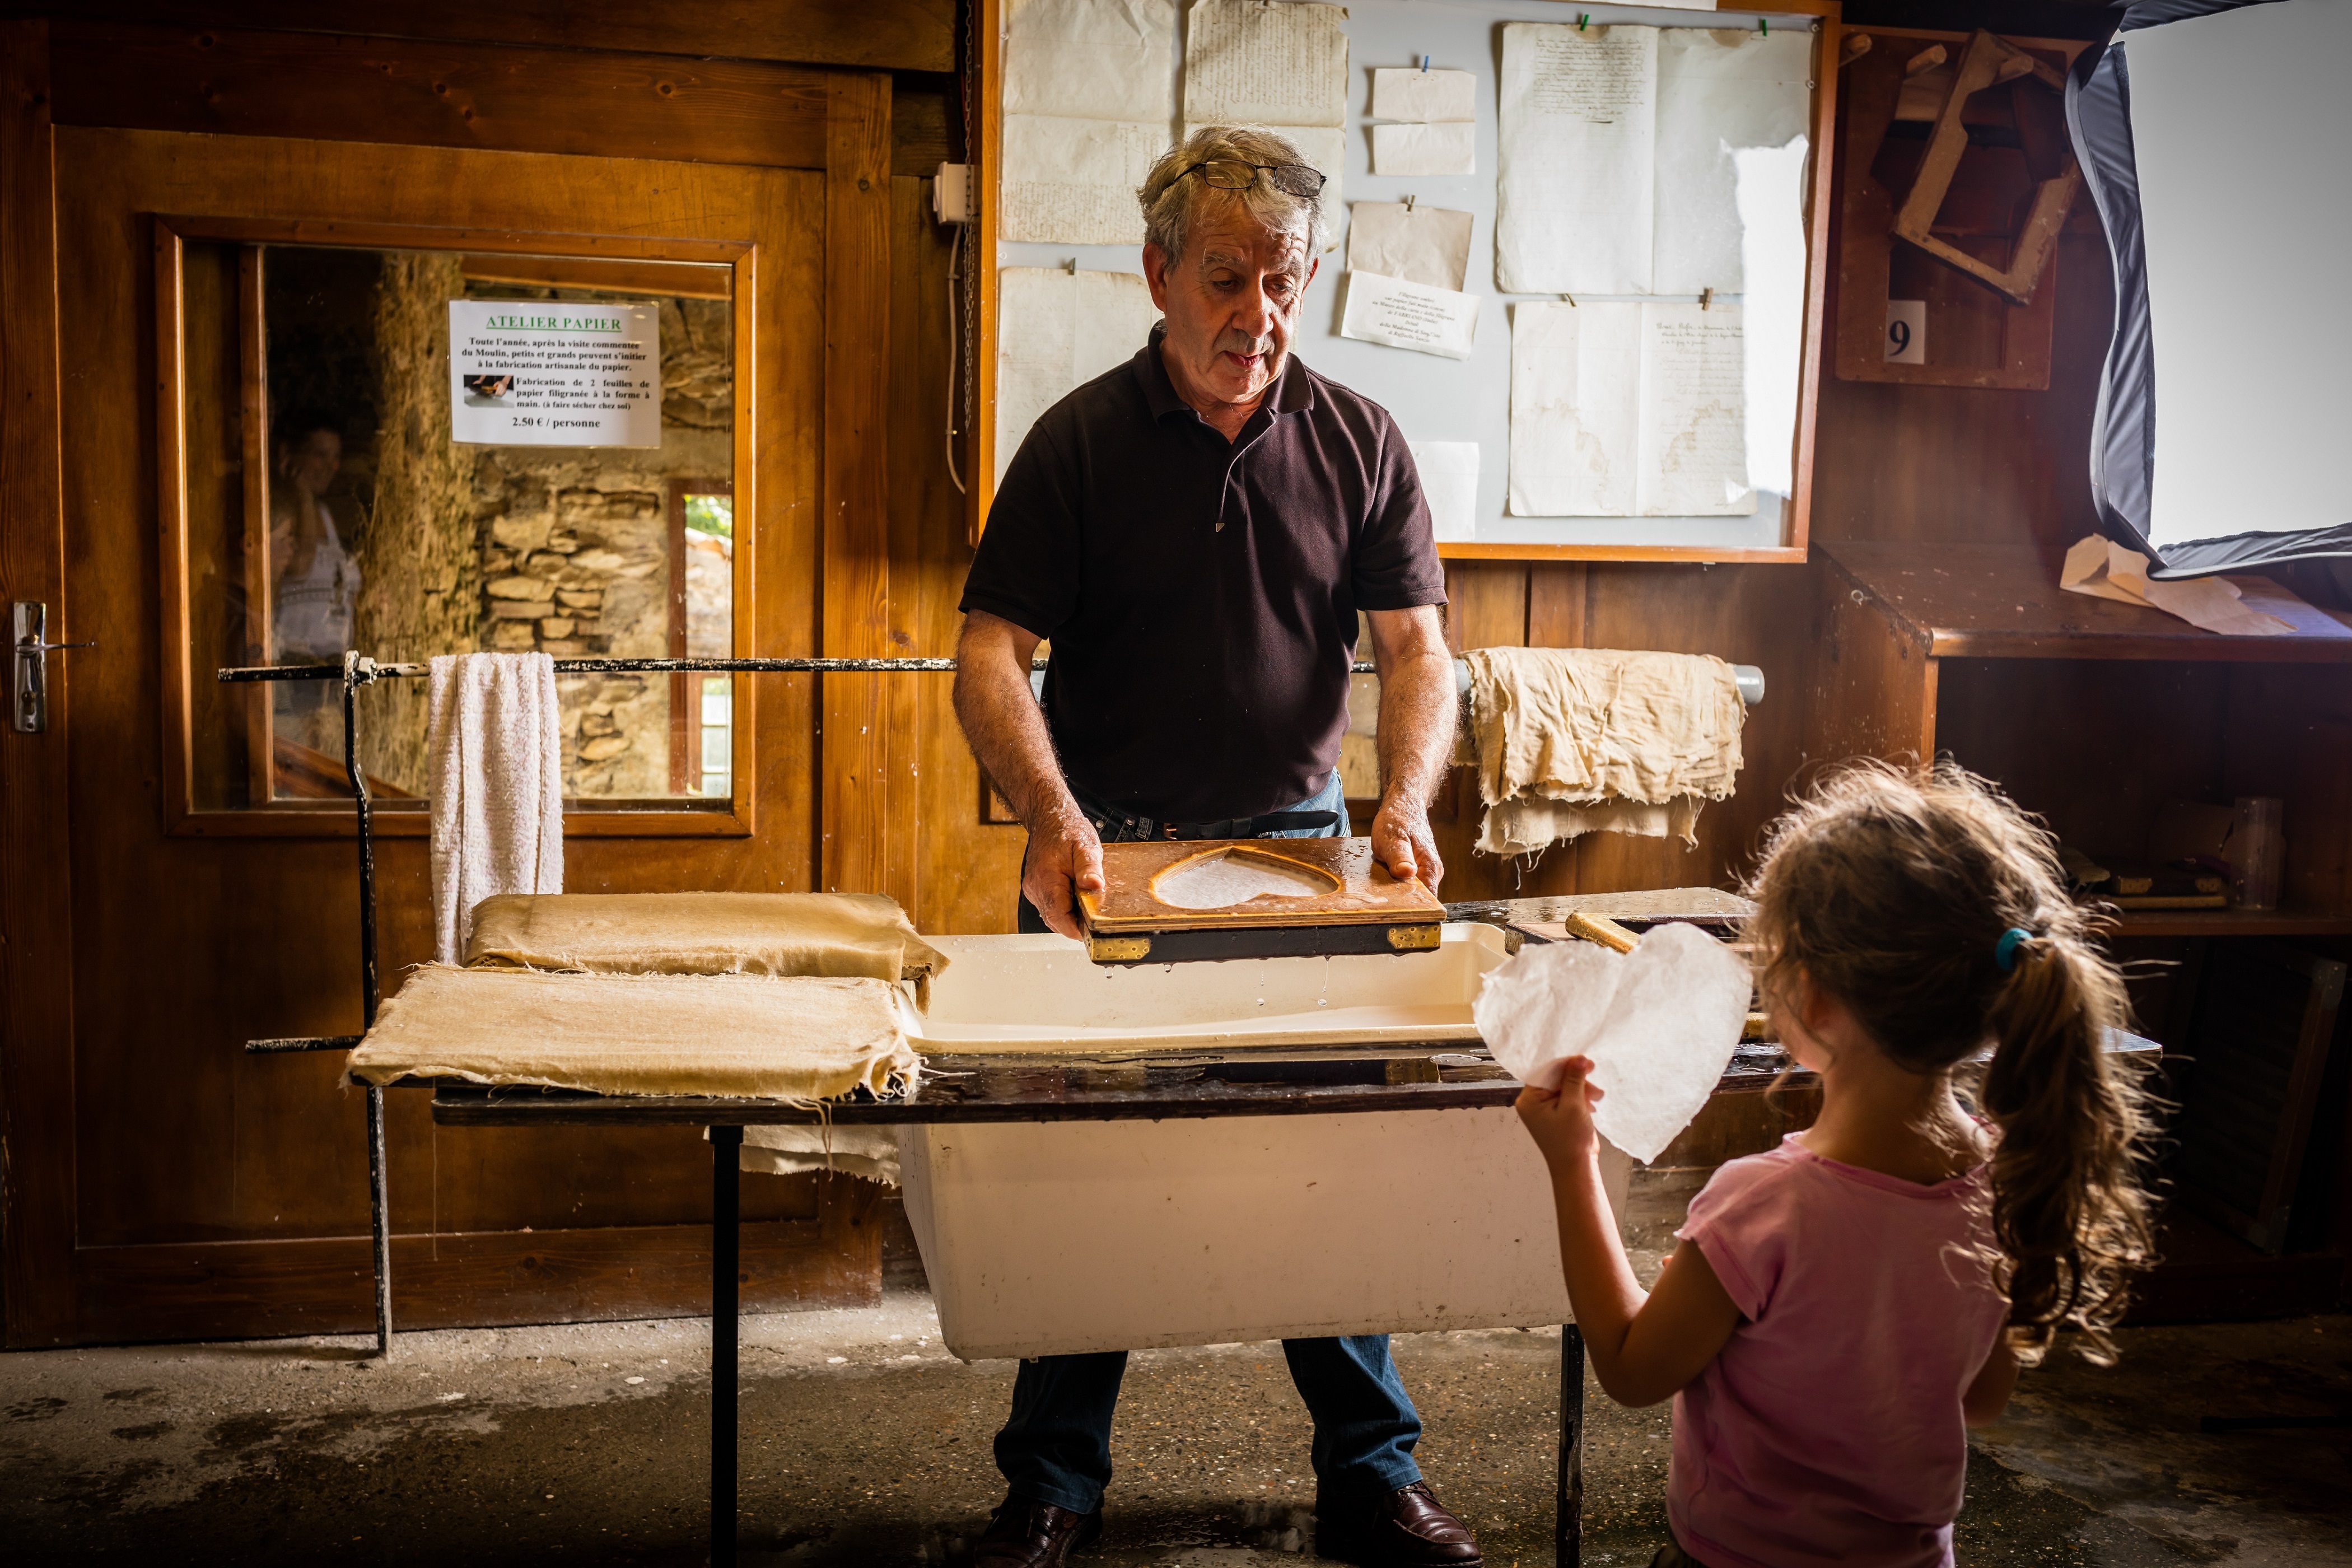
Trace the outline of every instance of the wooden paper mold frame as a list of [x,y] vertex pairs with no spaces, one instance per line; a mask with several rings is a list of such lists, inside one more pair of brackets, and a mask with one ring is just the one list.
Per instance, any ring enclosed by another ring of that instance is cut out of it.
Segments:
[[[1091,957],[1100,963],[1427,951],[1437,946],[1445,910],[1425,883],[1395,880],[1373,856],[1369,838],[1157,841],[1110,844],[1103,847],[1103,890],[1077,894]],[[1190,909],[1164,901],[1158,890],[1165,879],[1190,866],[1228,857],[1256,860],[1327,883],[1328,890],[1289,897],[1262,894],[1223,908]]]

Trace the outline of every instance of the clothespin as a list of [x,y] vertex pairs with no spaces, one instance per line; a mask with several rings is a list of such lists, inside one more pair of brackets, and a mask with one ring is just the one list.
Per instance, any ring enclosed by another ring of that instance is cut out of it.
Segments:
[[1426,74],[1429,68],[1431,57],[1425,53],[1421,56],[1421,69],[1423,74]]
[[1585,31],[1590,19],[1589,13],[1579,15],[1577,25],[1579,32]]
[[1563,292],[1561,298],[1573,308],[1577,308],[1577,302],[1573,298],[1572,294]]
[[1402,205],[1409,214],[1412,212],[1416,197],[1412,194],[1407,194],[1402,198]]
[[1769,19],[1759,16],[1759,36],[1769,37]]
[[1078,270],[1077,258],[1072,257],[1065,258],[1063,265],[1066,271],[1074,278]]
[[1703,289],[1699,303],[1703,312],[1710,309],[1713,290],[1711,287]]

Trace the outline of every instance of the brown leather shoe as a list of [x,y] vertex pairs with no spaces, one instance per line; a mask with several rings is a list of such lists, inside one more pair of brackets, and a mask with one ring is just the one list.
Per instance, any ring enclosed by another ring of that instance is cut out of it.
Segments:
[[992,1512],[991,1524],[979,1540],[971,1568],[1062,1568],[1071,1554],[1091,1545],[1101,1535],[1101,1510],[1083,1515],[1056,1506],[1010,1497]]
[[1477,1568],[1484,1561],[1471,1531],[1441,1504],[1425,1483],[1418,1482],[1363,1503],[1335,1503],[1318,1493],[1317,1553],[1370,1568]]

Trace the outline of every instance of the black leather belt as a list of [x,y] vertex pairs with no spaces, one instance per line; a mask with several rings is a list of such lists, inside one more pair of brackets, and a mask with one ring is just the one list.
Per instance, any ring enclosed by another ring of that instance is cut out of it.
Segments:
[[1293,810],[1202,823],[1156,822],[1149,818],[1087,813],[1092,824],[1107,837],[1114,825],[1123,826],[1143,838],[1182,841],[1255,838],[1287,832],[1316,832],[1332,829],[1341,825],[1340,813],[1328,810]]
[[1159,825],[1161,830],[1158,837],[1177,840],[1246,839],[1289,832],[1327,830],[1339,825],[1339,813],[1327,810],[1278,812],[1207,823],[1171,823]]

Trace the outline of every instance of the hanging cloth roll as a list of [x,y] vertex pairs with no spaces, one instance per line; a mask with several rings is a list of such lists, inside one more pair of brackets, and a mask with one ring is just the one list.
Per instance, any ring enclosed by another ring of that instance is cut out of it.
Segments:
[[1487,809],[1476,848],[1488,854],[1524,855],[1594,830],[1695,840],[1695,825],[1704,802],[1729,796],[1741,764],[1740,731],[1745,713],[1732,666],[1708,656],[1594,649],[1496,647],[1468,652],[1482,798]]
[[562,742],[552,658],[544,654],[473,654],[434,657],[430,672],[428,754],[431,807],[430,863],[438,963],[457,963],[470,934],[473,908],[484,899],[501,893],[560,893],[562,889]]

